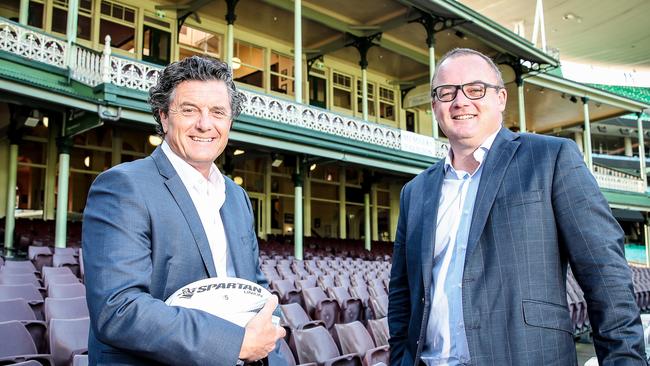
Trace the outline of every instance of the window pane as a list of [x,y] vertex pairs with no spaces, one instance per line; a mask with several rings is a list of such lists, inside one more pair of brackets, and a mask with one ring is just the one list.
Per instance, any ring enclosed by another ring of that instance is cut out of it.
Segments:
[[386,119],[395,121],[394,109],[393,105],[382,102],[380,102],[380,117]]
[[240,82],[259,87],[264,87],[264,77],[263,73],[264,65],[264,49],[251,45],[242,43],[236,40],[234,49],[235,49],[234,55],[237,59],[234,63],[234,72],[235,80]]
[[79,3],[79,8],[86,11],[91,12],[92,10],[92,0],[80,0]]
[[169,63],[170,59],[171,33],[144,25],[143,42],[143,60],[146,61],[162,65],[166,65]]
[[334,88],[333,93],[333,102],[334,106],[343,108],[347,109],[351,109],[351,93],[348,91],[343,90],[336,88]]
[[205,32],[201,30],[189,27],[184,25],[179,34],[179,43],[192,48],[192,50],[183,51],[181,48],[181,53],[185,52],[190,55],[195,54],[209,54],[215,57],[220,58],[220,53],[222,40],[221,35]]
[[67,11],[59,8],[54,7],[52,17],[52,31],[64,34],[66,34],[67,30]]
[[[370,116],[374,116],[375,114],[374,101],[369,98],[371,97],[368,97],[368,102],[367,100],[368,108],[368,115]],[[357,109],[358,107],[358,112],[362,112],[363,110],[362,98],[360,97],[358,98],[358,102]]]
[[91,40],[92,23],[91,18],[92,17],[88,17],[80,15],[78,18],[77,31],[77,37],[83,39],[87,40]]
[[111,14],[111,4],[105,1],[103,1],[101,5],[101,14],[108,15],[110,16]]
[[28,25],[43,29],[43,21],[44,5],[39,3],[31,2],[29,4]]
[[19,164],[17,172],[16,187],[17,202],[16,203],[19,209],[25,209],[38,210],[43,209],[44,191],[45,169],[36,167],[20,166]]
[[100,24],[100,41],[103,42],[106,35],[111,35],[111,43],[112,47],[124,50],[131,53],[135,53],[134,44],[135,31],[134,28],[128,27],[105,19],[101,19]]

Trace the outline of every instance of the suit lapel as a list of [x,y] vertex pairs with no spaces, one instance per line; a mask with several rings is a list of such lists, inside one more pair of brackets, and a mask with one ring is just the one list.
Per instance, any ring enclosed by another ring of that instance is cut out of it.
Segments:
[[422,229],[421,250],[422,272],[425,291],[425,296],[429,296],[430,292],[427,290],[431,287],[434,247],[436,231],[437,216],[440,194],[444,176],[444,159],[433,166],[429,172],[427,178],[423,183],[421,190],[416,192],[417,195],[424,195],[425,199],[421,204],[420,209],[422,220]]
[[471,254],[475,248],[484,228],[498,191],[504,178],[507,169],[520,143],[516,139],[518,135],[503,127],[498,134],[488,154],[484,165],[476,198],[468,240],[466,258],[470,258]]
[[228,267],[233,269],[235,273],[229,273],[229,275],[236,276],[241,276],[242,269],[238,259],[242,257],[235,253],[240,247],[241,238],[240,237],[242,233],[238,233],[239,224],[238,220],[245,216],[234,213],[241,210],[242,206],[238,205],[236,197],[237,192],[235,190],[236,187],[232,181],[224,176],[226,189],[226,195],[224,203],[220,209],[220,213],[228,245],[227,255]]
[[198,213],[186,188],[182,181],[160,147],[158,147],[151,155],[155,162],[161,175],[166,178],[165,184],[179,207],[187,222],[203,261],[204,266],[210,277],[216,277],[216,272],[208,240]]

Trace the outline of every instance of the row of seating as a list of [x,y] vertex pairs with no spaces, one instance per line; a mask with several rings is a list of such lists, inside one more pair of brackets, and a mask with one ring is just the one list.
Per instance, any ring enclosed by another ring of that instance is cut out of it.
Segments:
[[89,315],[85,295],[85,286],[69,267],[55,267],[43,266],[39,272],[32,262],[27,261],[6,261],[0,268],[0,340],[0,364],[20,362],[39,362],[38,364],[58,366],[65,365],[87,365],[87,348],[89,325]]

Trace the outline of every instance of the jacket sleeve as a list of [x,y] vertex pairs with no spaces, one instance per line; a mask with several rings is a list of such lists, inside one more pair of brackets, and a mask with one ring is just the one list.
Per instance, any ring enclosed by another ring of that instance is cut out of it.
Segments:
[[83,232],[82,238],[88,301],[92,331],[101,342],[138,356],[170,364],[231,366],[236,364],[244,334],[244,329],[220,318],[199,310],[168,306],[162,300],[152,297],[149,290],[152,283],[152,237],[151,222],[157,218],[149,210],[140,190],[147,188],[136,183],[132,177],[119,169],[113,169],[99,175],[91,187],[84,213]]
[[388,325],[389,327],[390,365],[399,365],[406,349],[408,338],[408,328],[411,316],[410,292],[406,261],[406,237],[409,200],[409,185],[406,185],[402,190],[400,198],[400,209],[392,259],[391,276],[389,286]]
[[624,256],[623,243],[623,232],[611,213],[609,206],[592,175],[585,165],[574,142],[567,140],[561,145],[556,162],[553,178],[552,200],[560,243],[568,254],[573,273],[584,292],[593,331],[594,344],[600,365],[646,365],[643,343],[643,331],[634,295],[631,272]]

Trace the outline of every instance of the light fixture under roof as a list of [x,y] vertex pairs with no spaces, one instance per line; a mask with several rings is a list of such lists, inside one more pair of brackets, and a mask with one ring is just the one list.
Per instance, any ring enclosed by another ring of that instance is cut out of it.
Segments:
[[317,164],[312,164],[310,167],[310,171],[312,171],[316,169],[317,168]]
[[272,157],[272,164],[271,162],[272,167],[273,167],[277,168],[281,166],[283,162],[283,157],[280,155],[275,155],[275,153]]
[[236,149],[233,154],[235,155],[233,156],[236,156],[241,155],[245,153],[245,150],[240,149]]
[[148,140],[149,143],[153,146],[157,146],[161,144],[163,140],[162,139],[160,136],[156,135],[149,135]]
[[236,184],[240,186],[243,184],[243,178],[240,176],[235,176],[234,179],[233,179]]

